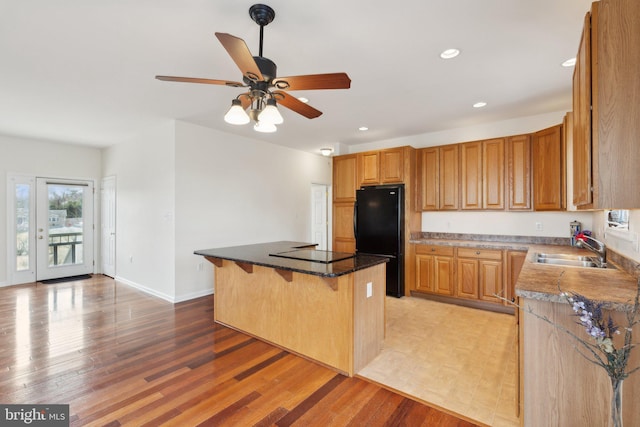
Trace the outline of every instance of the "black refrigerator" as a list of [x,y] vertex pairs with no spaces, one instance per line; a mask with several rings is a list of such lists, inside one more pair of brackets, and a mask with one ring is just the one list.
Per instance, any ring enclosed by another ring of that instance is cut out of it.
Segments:
[[375,254],[388,256],[390,260],[386,265],[386,293],[391,296],[400,297],[404,295],[404,217],[403,213],[404,203],[404,185],[383,185],[362,187],[356,191],[356,201],[354,211],[354,230],[356,242],[356,253],[362,253]]

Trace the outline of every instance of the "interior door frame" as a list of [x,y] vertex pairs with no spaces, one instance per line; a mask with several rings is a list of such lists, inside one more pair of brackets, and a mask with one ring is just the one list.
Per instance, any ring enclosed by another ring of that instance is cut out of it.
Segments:
[[[117,211],[117,180],[115,175],[102,178],[100,189],[101,217],[100,230],[101,249],[100,258],[100,268],[102,273],[110,277],[115,278],[116,272],[116,239],[117,219],[116,215]],[[112,203],[109,203],[107,191],[113,189],[113,198]],[[111,264],[107,263],[111,260]]]

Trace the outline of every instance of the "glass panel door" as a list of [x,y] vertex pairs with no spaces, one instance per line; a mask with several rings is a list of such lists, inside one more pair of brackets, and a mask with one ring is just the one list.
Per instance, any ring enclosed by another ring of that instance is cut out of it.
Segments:
[[35,202],[36,186],[34,177],[15,175],[8,175],[8,198],[7,221],[9,225],[8,243],[8,274],[9,284],[18,284],[34,282],[36,267],[36,249],[34,228],[35,224]]
[[93,183],[88,181],[72,181],[37,178],[37,280],[42,280],[93,273]]

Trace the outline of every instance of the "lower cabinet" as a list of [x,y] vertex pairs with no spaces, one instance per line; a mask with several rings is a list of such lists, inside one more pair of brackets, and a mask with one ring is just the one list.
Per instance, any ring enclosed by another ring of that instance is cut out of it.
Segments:
[[415,282],[413,290],[421,293],[455,298],[481,308],[494,307],[508,305],[502,298],[510,299],[514,295],[513,288],[527,252],[495,249],[479,249],[475,248],[432,245],[415,245]]
[[416,250],[416,280],[415,289],[419,291],[424,292],[450,296],[454,295],[454,247],[417,245]]
[[492,250],[468,248],[457,248],[457,267],[458,271],[457,290],[457,296],[464,298],[470,298],[485,301],[501,303],[503,301],[494,295],[504,295],[504,284],[503,271],[502,250]]

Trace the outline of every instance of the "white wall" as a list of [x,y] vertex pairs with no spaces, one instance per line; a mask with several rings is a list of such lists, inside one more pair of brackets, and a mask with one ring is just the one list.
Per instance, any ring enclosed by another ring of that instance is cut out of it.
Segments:
[[331,183],[331,160],[321,156],[228,134],[184,122],[176,122],[176,299],[181,300],[211,292],[213,284],[213,266],[201,257],[193,254],[193,250],[282,240],[310,241],[310,205],[311,183]]
[[[7,184],[7,173],[15,173],[45,177],[71,178],[95,181],[96,187],[99,183],[101,175],[100,150],[96,148],[14,137],[0,135],[0,285],[7,284],[7,220],[6,216]],[[99,261],[99,232],[94,238],[95,259]],[[95,198],[94,211],[99,216],[99,198]]]
[[174,280],[175,272],[174,262],[175,244],[174,222],[175,210],[174,123],[171,121],[162,126],[152,129],[129,140],[103,150],[103,166],[104,176],[116,175],[116,275],[118,279],[153,294],[169,300],[173,299],[175,292]]

